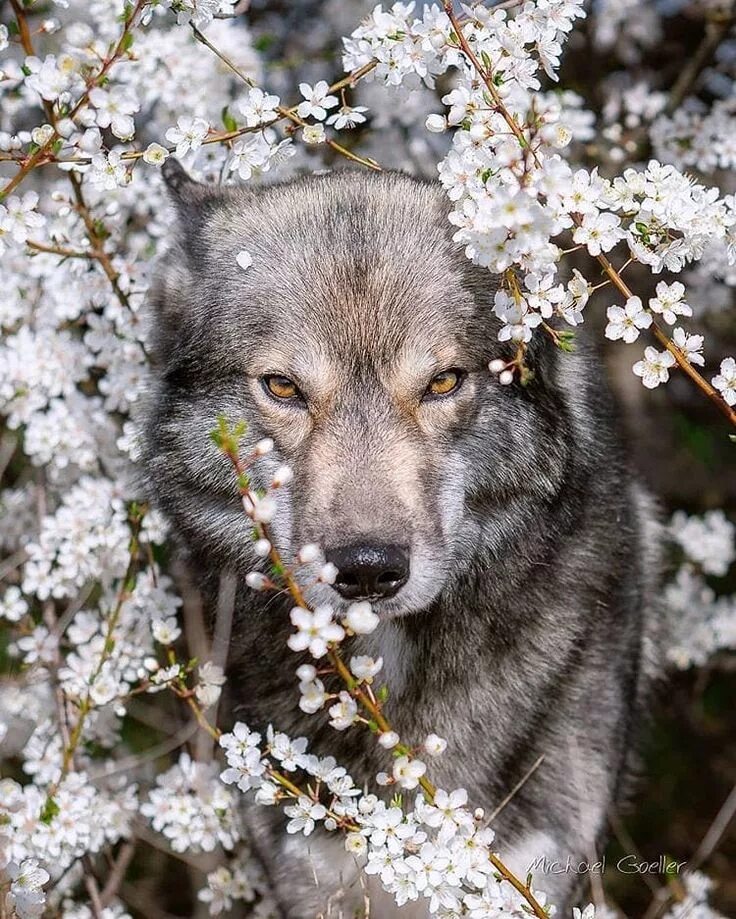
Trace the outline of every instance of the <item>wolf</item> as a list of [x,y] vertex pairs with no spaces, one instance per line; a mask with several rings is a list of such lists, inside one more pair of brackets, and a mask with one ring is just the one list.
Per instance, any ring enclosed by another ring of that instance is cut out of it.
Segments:
[[[259,566],[231,467],[208,437],[219,415],[247,422],[247,452],[259,438],[272,437],[276,450],[253,468],[254,485],[266,486],[275,464],[288,463],[295,478],[280,494],[272,535],[287,564],[295,565],[298,547],[317,542],[339,571],[334,584],[313,584],[308,599],[342,610],[354,600],[369,599],[381,621],[373,635],[355,637],[350,652],[382,657],[388,686],[387,715],[406,741],[417,744],[431,731],[447,739],[447,751],[431,765],[433,779],[441,788],[467,788],[471,802],[492,815],[500,855],[523,878],[533,864],[596,862],[605,839],[608,809],[624,795],[637,729],[658,669],[659,533],[656,510],[626,460],[600,361],[583,338],[574,353],[563,353],[542,333],[526,349],[527,379],[501,386],[488,361],[504,354],[492,309],[494,278],[472,263],[453,240],[446,198],[439,185],[396,173],[337,171],[258,188],[211,186],[195,182],[171,159],[163,172],[178,215],[170,248],[158,266],[150,297],[153,376],[144,440],[145,466],[153,501],[166,513],[187,553],[187,565],[213,609],[224,573],[236,582],[228,678],[230,715],[261,731],[269,725],[309,740],[312,751],[336,756],[359,784],[369,783],[392,762],[368,731],[335,732],[321,715],[307,716],[298,709],[295,670],[304,660],[288,649],[290,599],[247,589],[244,576]],[[245,816],[284,917],[355,916],[365,896],[355,864],[334,836],[288,837],[276,808],[259,808]],[[575,898],[577,874],[534,874],[534,885],[562,910]],[[428,915],[420,902],[400,908],[370,887],[371,915],[382,918]]]

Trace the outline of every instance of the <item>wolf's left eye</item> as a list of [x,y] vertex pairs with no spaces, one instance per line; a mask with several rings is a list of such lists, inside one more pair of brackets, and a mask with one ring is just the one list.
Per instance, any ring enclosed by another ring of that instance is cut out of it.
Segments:
[[425,397],[440,397],[449,395],[458,390],[465,376],[464,371],[457,369],[449,369],[436,375],[430,382],[425,393]]

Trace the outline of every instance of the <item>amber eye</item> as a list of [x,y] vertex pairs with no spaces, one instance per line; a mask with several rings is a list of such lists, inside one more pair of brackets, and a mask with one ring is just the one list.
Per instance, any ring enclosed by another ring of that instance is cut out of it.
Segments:
[[449,369],[438,374],[432,379],[426,391],[426,396],[446,396],[456,391],[460,386],[465,375],[463,371],[456,369]]
[[276,374],[267,375],[262,378],[262,384],[268,393],[277,399],[286,400],[300,398],[301,394],[295,383],[288,378],[284,376]]

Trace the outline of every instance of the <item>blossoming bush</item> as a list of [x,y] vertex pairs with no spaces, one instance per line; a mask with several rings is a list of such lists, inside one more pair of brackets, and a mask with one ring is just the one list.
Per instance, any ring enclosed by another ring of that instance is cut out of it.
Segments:
[[[501,280],[492,307],[501,323],[497,356],[488,367],[503,385],[528,376],[525,352],[532,335],[546,335],[567,351],[585,319],[626,352],[630,380],[653,390],[679,377],[721,415],[723,439],[736,423],[736,361],[704,336],[710,313],[729,308],[736,277],[736,209],[733,195],[734,137],[732,13],[713,2],[682,3],[704,36],[696,55],[669,87],[641,65],[661,41],[674,6],[599,0],[586,39],[624,66],[599,75],[603,102],[591,110],[581,94],[557,88],[561,54],[580,45],[586,8],[582,0],[363,7],[358,1],[339,7],[346,32],[341,60],[312,54],[291,85],[288,66],[268,52],[288,14],[278,10],[262,22],[248,4],[210,0],[10,0],[1,13],[0,240],[2,275],[0,364],[2,503],[0,735],[4,778],[0,782],[0,916],[120,917],[159,914],[172,900],[159,883],[161,857],[178,860],[195,874],[200,908],[213,915],[238,907],[264,918],[277,913],[240,818],[241,795],[286,811],[289,833],[309,836],[317,826],[344,836],[346,847],[400,904],[420,899],[438,916],[546,915],[553,910],[536,878],[516,878],[493,847],[493,831],[462,789],[436,789],[430,761],[445,752],[442,737],[400,738],[383,714],[382,660],[343,657],[339,645],[347,634],[371,632],[378,622],[368,603],[354,604],[340,622],[329,607],[310,608],[301,592],[299,569],[286,570],[269,538],[269,524],[290,470],[279,469],[266,495],[252,491],[247,470],[273,447],[263,440],[249,459],[239,455],[239,432],[223,423],[213,436],[229,460],[270,576],[252,572],[247,582],[255,590],[288,589],[293,599],[291,648],[315,659],[296,672],[294,704],[309,714],[326,709],[335,731],[371,730],[387,757],[374,789],[358,788],[338,761],[311,755],[304,738],[288,738],[275,723],[263,737],[241,722],[222,735],[217,718],[228,636],[208,639],[190,586],[168,559],[165,521],[146,504],[137,466],[139,417],[146,388],[146,292],[153,259],[166,244],[169,219],[159,168],[173,154],[207,180],[260,182],[341,164],[367,170],[396,165],[437,176],[447,194],[449,218],[468,257]],[[678,510],[669,527],[678,570],[665,592],[673,667],[703,666],[718,649],[736,648],[736,601],[720,588],[736,556],[733,525],[720,509],[696,517]],[[658,899],[658,914],[712,916],[707,878],[693,869]],[[335,39],[326,14],[316,42],[333,55]],[[330,696],[321,676],[337,672],[344,689]],[[304,546],[298,559],[305,565],[321,558],[319,546]],[[601,901],[575,916],[616,915]],[[337,572],[325,564],[319,577],[330,583]]]

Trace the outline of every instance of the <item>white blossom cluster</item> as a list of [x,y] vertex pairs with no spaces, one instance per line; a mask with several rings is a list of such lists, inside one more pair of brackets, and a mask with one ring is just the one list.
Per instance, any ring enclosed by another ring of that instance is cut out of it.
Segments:
[[[263,740],[242,724],[220,740],[228,766],[224,773],[184,730],[175,749],[157,706],[163,699],[203,722],[212,717],[225,680],[221,662],[191,653],[174,584],[159,568],[167,528],[155,511],[139,506],[139,422],[147,381],[145,298],[152,264],[166,242],[170,217],[158,167],[176,155],[198,179],[263,182],[323,166],[367,126],[366,151],[380,158],[382,132],[409,132],[406,165],[430,159],[447,194],[457,240],[472,260],[503,277],[493,308],[502,325],[499,337],[523,353],[491,364],[502,383],[513,381],[531,335],[578,326],[600,276],[561,273],[562,250],[577,249],[622,264],[629,256],[657,277],[650,295],[610,297],[605,335],[630,344],[660,325],[673,347],[647,346],[632,370],[651,389],[676,373],[677,355],[698,371],[706,366],[705,337],[685,324],[736,284],[733,197],[718,192],[712,172],[734,168],[732,99],[666,112],[666,99],[643,79],[627,87],[602,133],[577,93],[550,91],[565,42],[584,13],[582,0],[527,0],[508,10],[477,4],[457,8],[465,50],[445,10],[439,4],[378,6],[345,41],[344,67],[362,72],[355,92],[313,75],[286,88],[278,71],[267,78],[250,30],[229,0],[57,0],[18,5],[30,26],[25,34],[8,4],[0,12],[0,182],[9,192],[0,198],[0,409],[6,429],[0,441],[0,464],[10,483],[0,493],[0,629],[11,667],[0,675],[0,765],[12,777],[0,781],[0,913],[25,917],[128,919],[127,907],[113,896],[101,911],[90,901],[91,865],[99,880],[143,825],[169,852],[191,858],[209,853],[199,896],[214,916],[242,904],[261,919],[277,914],[238,817],[236,785],[264,805],[284,804],[291,834],[341,830],[348,851],[401,903],[423,899],[438,917],[526,915],[523,900],[508,883],[498,883],[488,856],[493,839],[459,790],[418,793],[411,810],[361,790],[333,759],[309,755],[305,742],[271,729]],[[719,648],[736,648],[734,599],[717,597],[710,579],[724,576],[734,559],[733,526],[719,511],[698,519],[675,515],[670,530],[686,559],[666,597],[677,627],[669,657],[679,667],[702,664]],[[329,693],[318,670],[346,635],[371,633],[379,621],[368,604],[355,603],[339,621],[331,607],[294,604],[289,646],[315,659],[298,667],[294,702],[307,714],[326,710],[334,730],[360,729],[361,699],[381,674],[383,661],[360,654],[346,661],[355,688]],[[599,46],[643,50],[656,42],[660,16],[651,5],[605,1],[593,19]],[[390,728],[376,735],[390,764],[375,785],[408,793],[427,783],[429,759],[444,752],[445,741],[432,733],[413,749]],[[601,137],[624,158],[630,153],[627,131],[649,130],[653,157],[611,175],[575,164],[576,151]],[[243,496],[255,527],[269,524],[291,472],[281,467],[267,492]],[[708,377],[726,405],[736,405],[736,361],[720,354]],[[166,753],[141,754],[128,746],[129,728],[153,718]],[[326,584],[337,574],[313,545],[298,556]],[[275,773],[305,780],[302,795],[288,795]],[[253,571],[248,584],[268,590],[268,576]],[[265,559],[273,548],[263,537],[254,548]],[[690,167],[709,177],[696,182],[682,172]],[[253,259],[243,250],[237,264],[247,272]],[[489,87],[468,57],[468,48],[484,71]],[[702,912],[706,899],[688,888]]]
[[217,764],[194,761],[184,752],[176,765],[156,778],[156,787],[150,791],[147,801],[141,805],[140,812],[151,821],[153,828],[165,836],[176,852],[212,852],[218,844],[227,849],[233,848],[241,833],[238,823],[238,810],[231,794],[217,779]]
[[2,780],[3,797],[0,806],[3,827],[2,842],[11,861],[22,866],[26,862],[42,862],[47,873],[57,880],[84,855],[97,852],[129,835],[131,820],[137,808],[136,788],[123,781],[104,789],[95,787],[84,773],[69,773],[55,791],[56,814],[51,820],[45,811],[46,793],[36,784],[21,785],[9,779]]
[[[293,739],[269,729],[266,739],[240,722],[220,740],[229,765],[222,774],[223,781],[253,795],[256,802],[267,807],[282,804],[288,818],[287,833],[309,836],[320,827],[329,832],[343,831],[345,848],[362,866],[367,875],[376,876],[385,890],[392,894],[399,905],[425,898],[430,914],[442,917],[469,916],[473,919],[528,915],[525,901],[508,881],[500,880],[489,857],[494,836],[469,809],[466,790],[436,791],[430,804],[422,793],[417,795],[410,811],[361,791],[344,768],[331,757],[318,757],[308,753],[306,738]],[[285,791],[281,776],[304,792]],[[398,775],[402,771],[398,759],[393,772]],[[403,788],[416,788],[416,782],[405,782]],[[539,902],[544,903],[544,896],[536,893]]]

